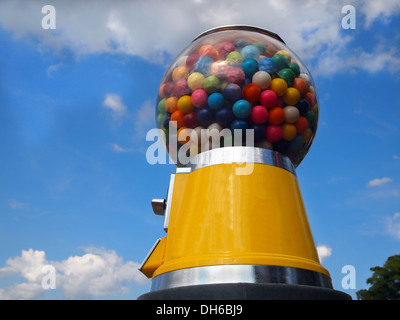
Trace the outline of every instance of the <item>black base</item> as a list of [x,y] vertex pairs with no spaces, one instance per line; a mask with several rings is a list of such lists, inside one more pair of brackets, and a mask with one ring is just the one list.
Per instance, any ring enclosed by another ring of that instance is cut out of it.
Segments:
[[200,285],[180,287],[165,289],[151,292],[141,295],[137,300],[349,300],[353,299],[348,294],[332,289],[312,286],[283,284],[263,284],[241,283],[232,283],[228,284],[218,284]]

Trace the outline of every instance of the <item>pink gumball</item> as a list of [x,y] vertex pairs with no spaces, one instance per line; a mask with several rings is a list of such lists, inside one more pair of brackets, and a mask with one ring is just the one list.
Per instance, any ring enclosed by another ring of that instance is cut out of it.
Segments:
[[267,108],[269,109],[270,108],[275,107],[278,101],[278,98],[275,92],[271,90],[263,90],[261,94],[259,100],[261,104],[262,105]]

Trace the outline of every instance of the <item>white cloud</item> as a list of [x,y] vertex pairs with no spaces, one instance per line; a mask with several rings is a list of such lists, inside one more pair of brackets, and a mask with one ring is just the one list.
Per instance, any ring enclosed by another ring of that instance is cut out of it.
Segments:
[[14,199],[10,199],[9,201],[8,199],[8,205],[13,209],[19,209],[27,207],[27,204],[20,201]]
[[316,247],[317,251],[320,262],[321,263],[322,263],[324,259],[330,256],[331,256],[332,252],[332,248],[329,247],[325,245],[321,245]]
[[8,259],[5,267],[0,268],[0,277],[16,275],[23,277],[25,282],[15,284],[0,290],[0,299],[32,299],[40,297],[44,292],[41,282],[44,275],[42,268],[46,265],[52,265],[56,271],[56,287],[60,289],[64,298],[69,299],[78,299],[111,295],[122,295],[127,293],[132,285],[147,283],[147,279],[138,271],[139,263],[131,261],[124,262],[122,257],[118,256],[115,251],[91,247],[85,249],[86,253],[81,256],[74,256],[62,261],[47,261],[45,252],[31,249],[22,251],[21,256]]
[[386,229],[387,233],[395,237],[399,240],[400,240],[400,212],[396,212],[392,217],[387,217],[386,222]]
[[126,112],[127,108],[122,102],[122,99],[120,95],[114,94],[108,93],[110,94],[107,94],[103,102],[103,106],[113,111],[113,113],[119,116],[124,114]]
[[[399,69],[400,64],[397,49],[383,49],[376,51],[372,50],[368,53],[363,51],[350,53],[347,49],[352,39],[349,35],[344,36],[341,29],[342,7],[348,4],[347,0],[333,1],[308,0],[304,1],[282,0],[215,1],[207,0],[177,0],[173,2],[152,0],[146,1],[130,1],[118,0],[114,1],[98,0],[94,6],[92,1],[79,1],[75,0],[55,3],[57,24],[57,30],[43,30],[40,23],[42,6],[49,3],[45,1],[2,0],[0,4],[0,24],[18,37],[32,35],[39,40],[39,47],[48,47],[58,51],[64,48],[69,48],[77,55],[97,53],[122,53],[139,56],[151,62],[163,62],[169,56],[174,56],[189,43],[195,36],[208,29],[227,24],[243,24],[254,25],[278,33],[295,52],[304,60],[311,62],[317,71],[326,75],[331,72],[346,71],[346,66],[373,72],[386,68]],[[357,14],[365,16],[365,26],[370,27],[376,21],[389,21],[391,16],[399,13],[400,7],[398,0],[383,1],[353,1]],[[364,27],[357,23],[357,28]]]
[[400,12],[400,2],[397,0],[386,0],[384,1],[362,1],[364,2],[360,8],[361,12],[365,15],[365,27],[370,28],[375,21],[378,20],[388,23],[390,21],[390,17]]
[[392,181],[394,180],[391,178],[385,177],[380,179],[378,178],[374,179],[368,182],[367,186],[370,187],[374,187],[383,185]]

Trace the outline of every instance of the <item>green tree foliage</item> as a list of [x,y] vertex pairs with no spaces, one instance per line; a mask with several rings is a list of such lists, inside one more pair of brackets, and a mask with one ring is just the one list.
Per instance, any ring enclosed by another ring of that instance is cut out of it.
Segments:
[[400,300],[400,255],[395,255],[388,258],[383,267],[377,266],[369,269],[374,272],[371,277],[366,280],[367,284],[372,285],[367,289],[360,290],[356,292],[357,299],[362,300]]

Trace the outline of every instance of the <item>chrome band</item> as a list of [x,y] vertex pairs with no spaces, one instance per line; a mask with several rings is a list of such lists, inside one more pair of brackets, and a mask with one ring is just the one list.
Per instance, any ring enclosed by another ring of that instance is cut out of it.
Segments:
[[296,175],[294,166],[290,159],[281,153],[267,149],[261,148],[241,146],[237,146],[235,147],[226,147],[218,148],[203,152],[191,158],[190,163],[191,172],[197,169],[219,164],[242,163],[255,163],[271,165],[287,170],[293,174]]
[[265,284],[270,283],[304,285],[315,286],[327,288],[333,288],[330,277],[321,273],[304,269],[288,267],[265,265],[216,265],[209,266],[181,269],[165,273],[155,277],[152,281],[150,291],[154,291],[169,288],[196,285],[227,283],[252,283]]

